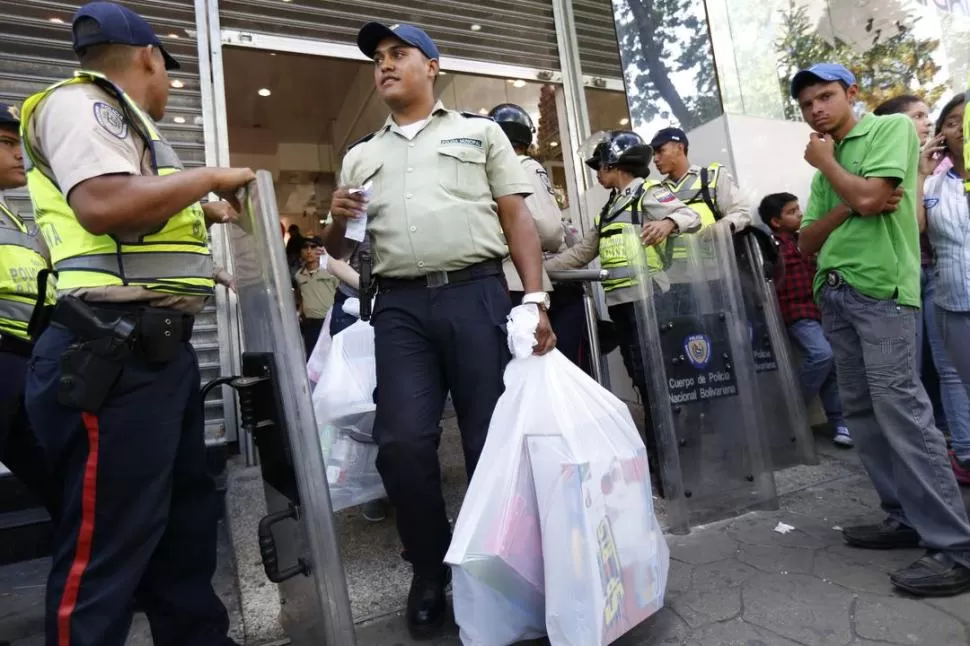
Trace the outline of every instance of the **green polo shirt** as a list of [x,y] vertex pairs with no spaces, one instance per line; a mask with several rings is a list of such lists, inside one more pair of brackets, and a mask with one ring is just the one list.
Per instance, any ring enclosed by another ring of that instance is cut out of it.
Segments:
[[[867,178],[889,178],[898,180],[905,193],[897,209],[889,214],[865,217],[853,214],[829,236],[818,254],[818,270],[814,283],[816,299],[829,271],[838,271],[850,285],[865,295],[880,300],[895,298],[902,305],[920,308],[920,266],[919,235],[916,212],[919,142],[913,123],[907,116],[900,114],[877,117],[867,113],[837,146],[836,157],[840,165],[852,173]],[[809,201],[801,225],[803,229],[823,216],[842,202],[829,181],[819,171],[813,179]]]

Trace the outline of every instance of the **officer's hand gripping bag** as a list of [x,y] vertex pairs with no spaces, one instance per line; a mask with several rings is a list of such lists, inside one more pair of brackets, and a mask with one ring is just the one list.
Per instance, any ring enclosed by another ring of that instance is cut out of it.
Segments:
[[359,321],[333,337],[328,353],[324,360],[313,396],[314,411],[318,422],[322,450],[324,455],[332,504],[335,512],[385,497],[382,480],[376,468],[377,446],[373,443],[372,434],[376,407],[372,396],[376,387],[376,371],[374,355],[374,330],[368,323]]

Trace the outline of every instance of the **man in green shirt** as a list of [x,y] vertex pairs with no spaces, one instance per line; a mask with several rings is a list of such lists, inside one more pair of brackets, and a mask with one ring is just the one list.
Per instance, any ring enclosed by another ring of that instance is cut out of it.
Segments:
[[878,525],[848,527],[842,532],[847,543],[860,548],[881,549],[927,547],[927,553],[915,563],[891,574],[891,582],[900,589],[923,596],[949,596],[970,590],[970,522],[948,460],[944,437],[934,424],[931,404],[916,374],[915,355],[916,318],[920,304],[920,259],[916,216],[918,140],[912,121],[905,115],[855,117],[852,107],[858,91],[854,75],[841,65],[818,64],[793,76],[790,90],[812,130],[804,159],[817,169],[798,242],[803,255],[818,255],[818,273],[813,286],[836,361],[839,387],[847,423],[888,518]]

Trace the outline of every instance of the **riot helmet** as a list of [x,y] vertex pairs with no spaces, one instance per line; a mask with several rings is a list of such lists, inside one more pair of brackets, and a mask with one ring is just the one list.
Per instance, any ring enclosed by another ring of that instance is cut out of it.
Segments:
[[513,145],[527,147],[532,145],[535,128],[532,120],[528,113],[518,105],[506,103],[494,107],[488,116],[494,120],[503,130]]
[[616,167],[639,177],[646,177],[649,173],[649,164],[652,158],[652,150],[639,135],[631,131],[615,130],[597,132],[585,142],[580,151],[589,166],[597,170],[601,167]]

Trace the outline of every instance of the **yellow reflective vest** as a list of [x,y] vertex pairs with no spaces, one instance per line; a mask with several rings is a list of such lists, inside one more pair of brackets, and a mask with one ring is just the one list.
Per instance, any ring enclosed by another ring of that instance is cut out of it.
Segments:
[[[685,182],[679,185],[669,180],[663,183],[682,202],[697,213],[701,219],[701,230],[714,224],[718,218],[714,211],[704,198],[702,174],[698,173],[693,182]],[[707,167],[708,195],[712,205],[719,207],[716,203],[716,188],[723,166],[715,162]],[[687,257],[687,248],[683,243],[674,238],[669,244],[670,256],[673,260],[681,260]]]
[[[19,216],[0,201],[0,218],[6,219],[11,226],[0,227],[0,334],[13,336],[23,340],[31,340],[27,330],[37,299],[37,274],[48,267],[48,262],[36,230],[32,231]],[[48,281],[45,301],[49,306],[55,299],[53,285]]]
[[605,292],[637,285],[645,262],[648,273],[652,273],[663,270],[663,263],[655,247],[648,247],[644,250],[640,235],[643,222],[642,211],[642,201],[644,193],[648,188],[658,185],[658,181],[646,180],[628,204],[616,213],[611,213],[611,208],[604,209],[604,213],[597,216],[594,223],[599,233],[599,258],[602,269],[610,270],[610,278],[602,283]]
[[28,98],[22,107],[21,134],[26,154],[27,180],[35,216],[50,250],[52,266],[58,277],[57,287],[59,292],[77,289],[113,286],[135,286],[169,294],[192,296],[211,295],[214,289],[213,268],[203,210],[198,202],[175,214],[156,231],[124,239],[114,235],[94,235],[82,227],[54,179],[41,170],[38,159],[29,142],[28,127],[37,106],[53,92],[62,87],[83,83],[94,83],[117,99],[132,129],[144,142],[151,156],[153,171],[161,177],[181,171],[183,167],[172,147],[159,133],[154,121],[129,97],[103,75],[88,71],[78,71],[74,76]]

